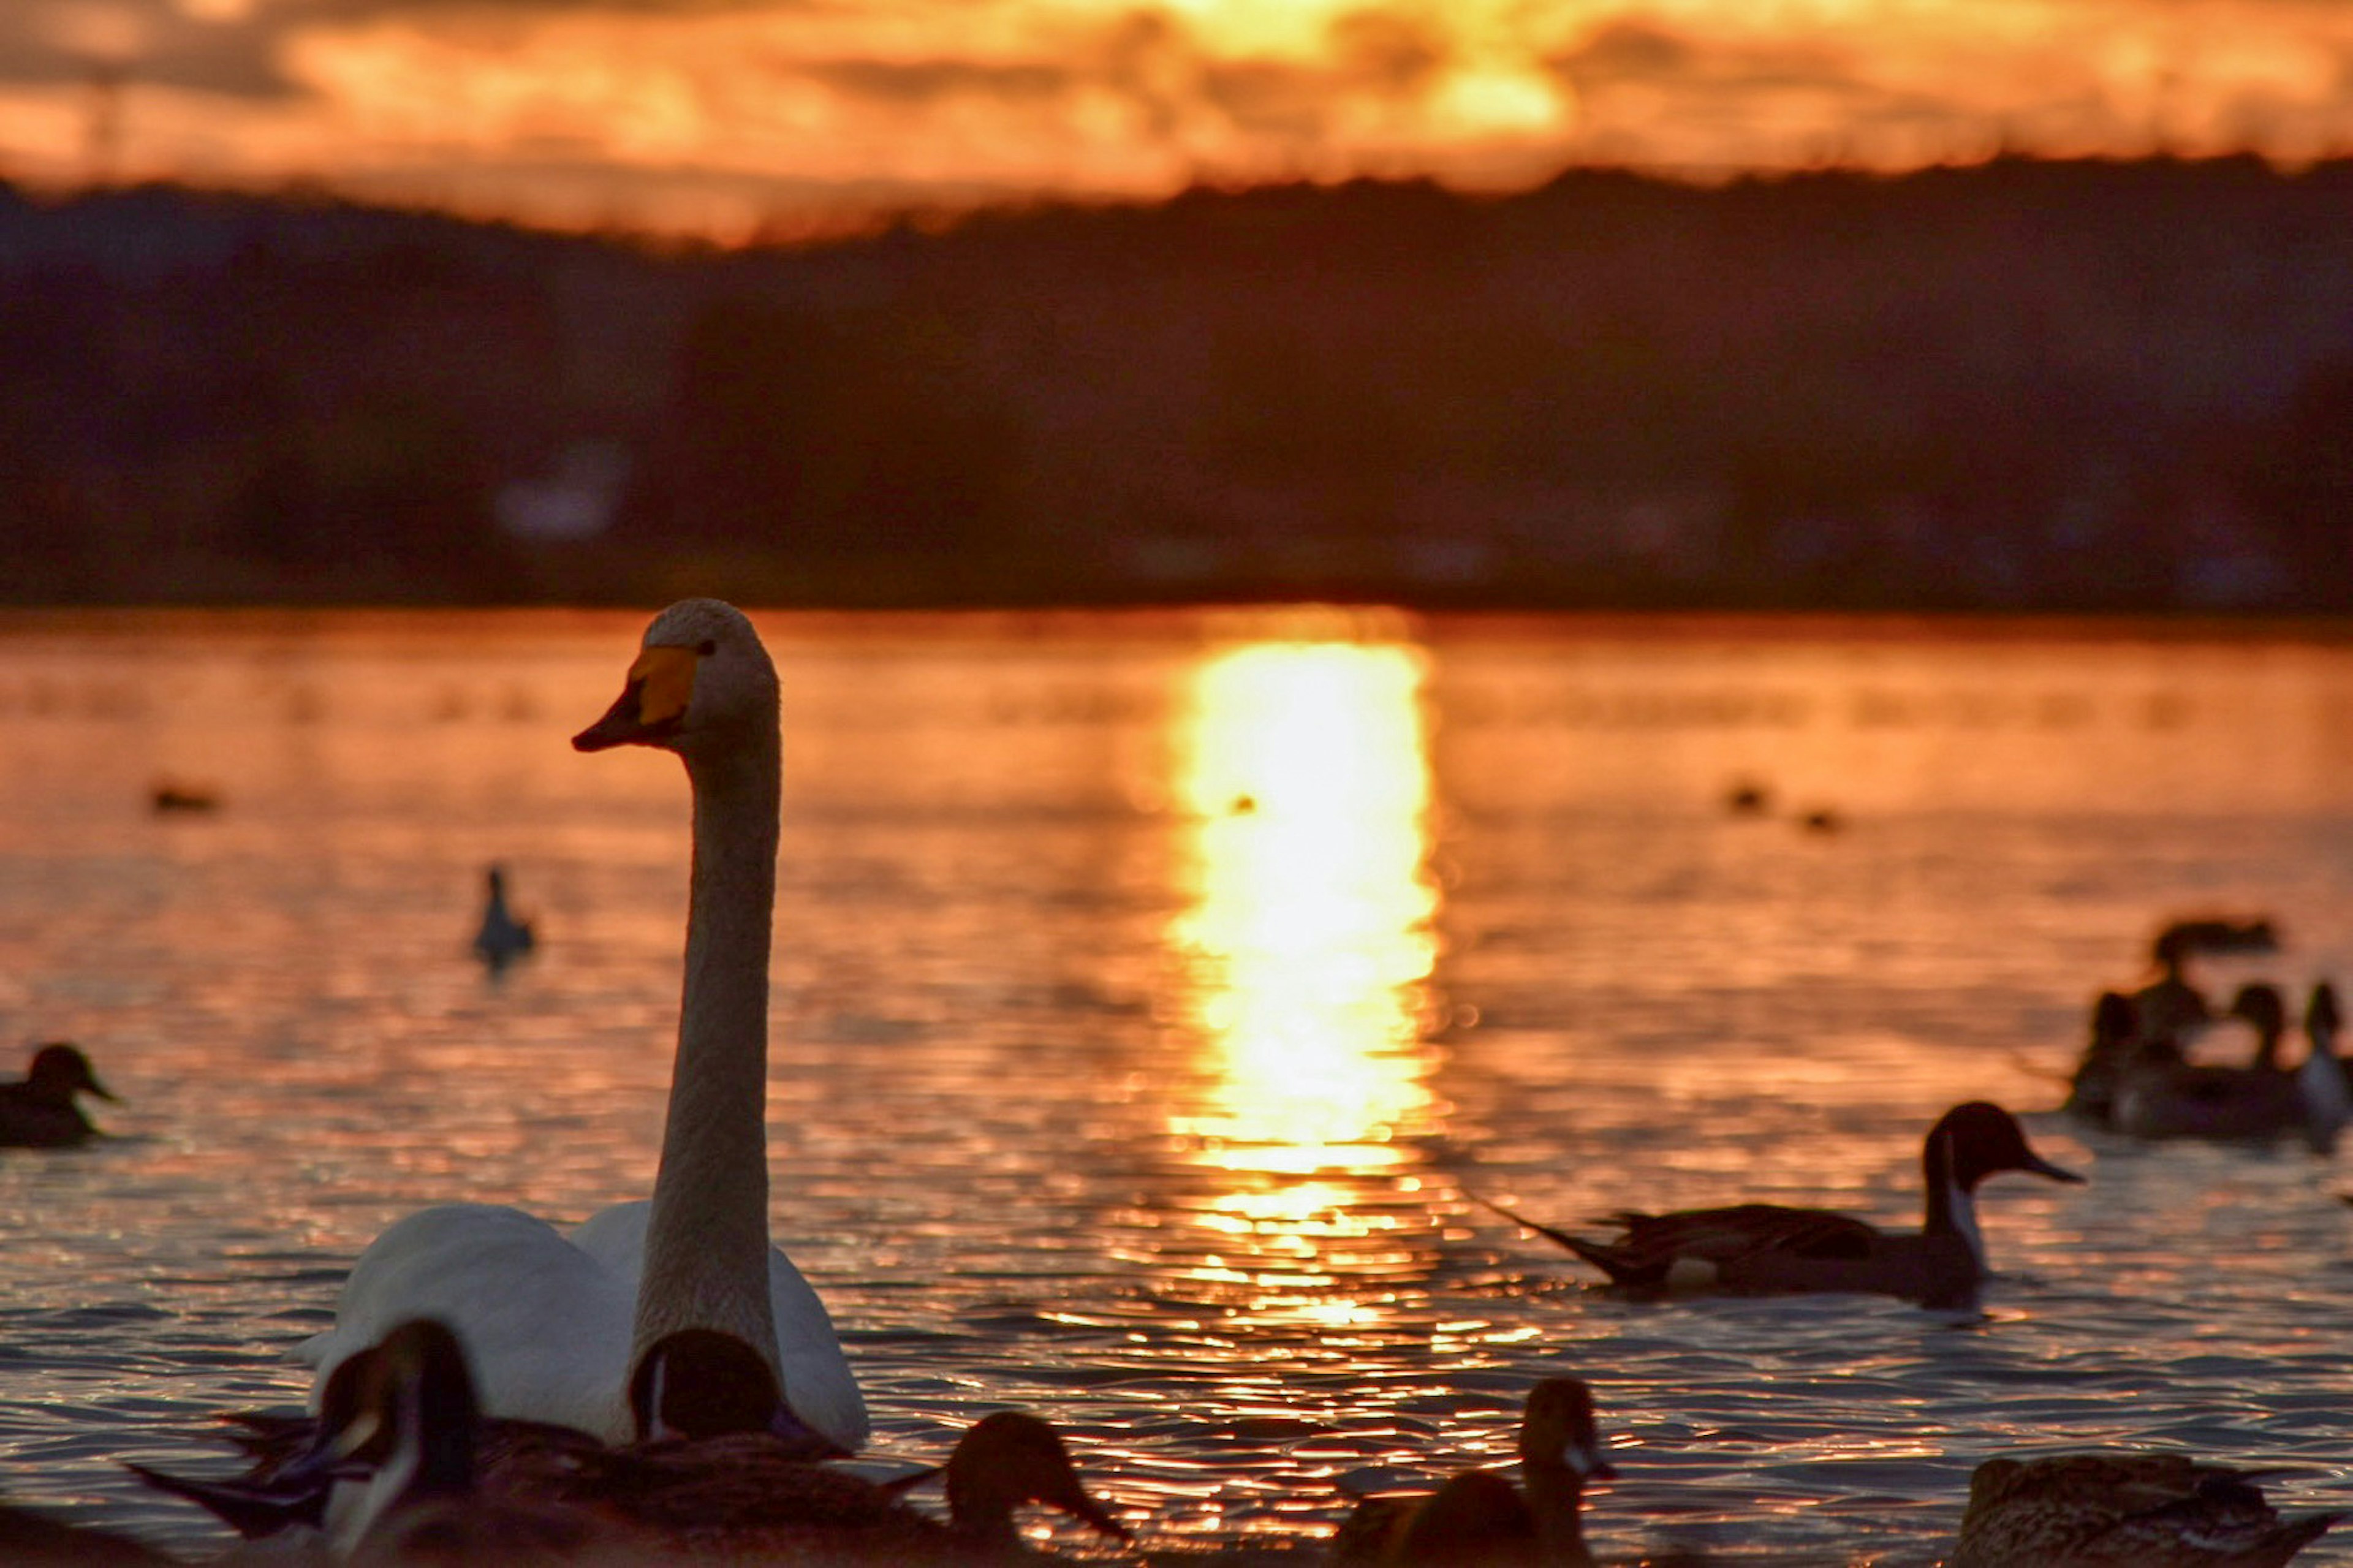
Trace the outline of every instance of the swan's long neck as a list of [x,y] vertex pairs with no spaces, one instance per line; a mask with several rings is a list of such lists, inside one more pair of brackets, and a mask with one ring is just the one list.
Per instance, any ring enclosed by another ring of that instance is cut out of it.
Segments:
[[776,1339],[768,1287],[768,1183],[765,1135],[769,955],[778,832],[780,755],[773,726],[764,744],[688,760],[694,803],[693,859],[679,1043],[635,1313],[632,1365],[655,1341],[683,1329],[703,1327],[734,1334],[774,1364]]

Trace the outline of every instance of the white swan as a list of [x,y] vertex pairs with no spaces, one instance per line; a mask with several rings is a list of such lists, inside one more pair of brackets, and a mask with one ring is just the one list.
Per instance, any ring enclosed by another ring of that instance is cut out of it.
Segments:
[[778,830],[780,754],[776,673],[749,620],[722,601],[697,598],[671,605],[654,619],[615,707],[574,742],[584,752],[635,742],[670,750],[683,758],[693,795],[693,858],[679,1041],[654,1197],[600,1212],[567,1238],[544,1222],[512,1207],[474,1205],[438,1205],[396,1220],[363,1252],[343,1286],[334,1326],[299,1351],[319,1371],[312,1405],[337,1365],[408,1319],[429,1316],[448,1324],[466,1344],[486,1414],[560,1422],[618,1442],[635,1436],[626,1387],[643,1350],[681,1329],[711,1328],[775,1352],[776,1370],[793,1414],[845,1450],[861,1447],[869,1431],[865,1405],[822,1302],[789,1260],[768,1243],[765,1120],[769,952]]

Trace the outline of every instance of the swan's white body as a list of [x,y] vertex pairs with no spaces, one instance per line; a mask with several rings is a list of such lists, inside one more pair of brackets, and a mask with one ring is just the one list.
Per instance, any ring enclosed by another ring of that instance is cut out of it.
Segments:
[[628,742],[660,745],[683,756],[695,794],[694,860],[678,1054],[654,1198],[600,1212],[568,1237],[520,1209],[471,1204],[431,1207],[395,1222],[357,1259],[339,1298],[336,1324],[301,1349],[319,1373],[312,1402],[338,1364],[409,1318],[438,1318],[463,1342],[485,1414],[564,1423],[616,1442],[635,1436],[626,1390],[638,1355],[663,1336],[689,1327],[720,1330],[754,1347],[771,1346],[784,1396],[801,1421],[847,1450],[860,1447],[869,1431],[865,1407],[823,1303],[789,1260],[768,1243],[765,1122],[767,977],[779,778],[775,672],[747,619],[716,600],[675,605],[655,620],[620,703],[575,742],[586,751]]
[[[298,1352],[325,1378],[347,1356],[375,1342],[405,1319],[430,1316],[452,1326],[470,1349],[485,1412],[565,1424],[618,1444],[634,1436],[625,1389],[631,1368],[632,1327],[650,1203],[643,1199],[604,1209],[566,1236],[538,1217],[511,1206],[464,1204],[438,1205],[406,1215],[376,1237],[345,1281],[334,1328],[304,1342]],[[803,1421],[846,1449],[861,1447],[869,1430],[864,1403],[821,1300],[784,1252],[768,1249],[768,1280],[779,1371],[794,1411]]]

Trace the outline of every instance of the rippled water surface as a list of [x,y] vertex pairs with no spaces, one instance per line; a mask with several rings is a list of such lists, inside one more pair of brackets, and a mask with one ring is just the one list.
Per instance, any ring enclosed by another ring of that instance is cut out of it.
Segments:
[[[2131,629],[1413,619],[1304,612],[1142,617],[761,620],[786,680],[786,786],[770,1108],[776,1232],[829,1300],[891,1452],[934,1458],[977,1411],[1018,1402],[1065,1425],[1087,1473],[1156,1546],[1327,1532],[1341,1476],[1507,1457],[1521,1392],[1556,1370],[1593,1381],[1621,1475],[1588,1510],[1605,1559],[1694,1545],[1731,1559],[1926,1564],[1940,1556],[1975,1462],[1996,1452],[2134,1443],[2275,1468],[2287,1507],[2353,1505],[2353,1176],[2299,1148],[2137,1147],[2034,1116],[2037,1144],[2092,1184],[1998,1179],[1981,1206],[1998,1275],[1978,1320],[1856,1298],[1630,1302],[1465,1193],[1555,1220],[1757,1195],[1917,1223],[1919,1136],[1955,1100],[2053,1105],[2095,990],[2138,980],[2152,931],[2182,912],[2270,912],[2288,936],[2280,954],[2206,964],[2204,981],[2353,979],[2353,649],[2323,641],[2138,636]],[[125,1457],[202,1468],[211,1412],[300,1400],[290,1345],[324,1324],[349,1259],[393,1216],[451,1197],[516,1201],[565,1221],[649,1188],[670,1058],[685,891],[686,787],[673,759],[566,745],[617,692],[642,617],[607,615],[16,617],[0,634],[0,1041],[78,1038],[124,1102],[100,1110],[112,1140],[77,1152],[0,1152],[0,1491],[195,1552],[222,1538],[114,1468]],[[492,984],[466,952],[482,868],[495,859],[543,932],[543,952]],[[162,780],[217,792],[213,813],[151,814]],[[1770,791],[1762,815],[1726,809],[1741,780]],[[2353,1563],[2353,1533],[2305,1559]]]

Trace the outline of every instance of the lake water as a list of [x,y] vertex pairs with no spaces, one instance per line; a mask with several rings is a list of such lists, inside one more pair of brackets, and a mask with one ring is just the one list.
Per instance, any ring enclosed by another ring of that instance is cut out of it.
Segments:
[[[2138,1147],[2034,1116],[2037,1145],[2092,1184],[1997,1179],[1981,1207],[1997,1272],[1980,1320],[1852,1298],[1633,1302],[1594,1289],[1582,1265],[1470,1203],[1466,1189],[1556,1221],[1758,1195],[1916,1224],[1920,1134],[1957,1100],[2052,1106],[2096,990],[2137,981],[2158,925],[2180,913],[2270,913],[2287,936],[2277,956],[2206,964],[2205,981],[2353,979],[2353,646],[2101,625],[1926,629],[1896,624],[1443,618],[1310,610],[1153,616],[760,619],[786,680],[786,782],[770,1103],[775,1231],[830,1302],[890,1453],[934,1459],[976,1412],[1018,1403],[1065,1426],[1091,1480],[1158,1547],[1322,1535],[1339,1513],[1337,1477],[1507,1457],[1521,1392],[1553,1371],[1592,1380],[1621,1476],[1588,1510],[1605,1559],[1691,1545],[1731,1560],[1929,1564],[1951,1535],[1971,1468],[1989,1454],[2120,1443],[2274,1468],[2284,1507],[2353,1506],[2353,1175],[2300,1148]],[[195,1552],[224,1537],[115,1468],[120,1458],[206,1468],[212,1412],[301,1399],[290,1346],[325,1323],[348,1260],[393,1216],[453,1197],[518,1202],[563,1221],[649,1190],[672,1045],[685,890],[686,787],[674,759],[567,746],[616,694],[643,617],[608,614],[13,616],[0,637],[0,1040],[79,1039],[124,1103],[98,1109],[115,1140],[77,1152],[0,1152],[0,1492]],[[492,984],[467,953],[483,867],[501,861],[543,951]],[[160,780],[216,790],[216,812],[152,815]],[[1753,779],[1772,809],[1736,816],[1726,794]],[[2305,1560],[2353,1563],[2353,1531]]]

